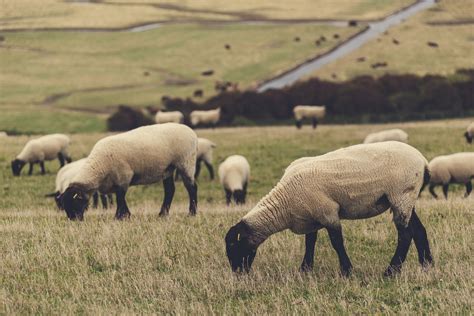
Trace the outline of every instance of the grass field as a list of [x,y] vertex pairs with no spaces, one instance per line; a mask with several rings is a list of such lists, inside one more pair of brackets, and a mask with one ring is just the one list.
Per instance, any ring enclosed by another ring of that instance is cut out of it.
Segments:
[[[435,6],[412,17],[404,23],[391,29],[384,35],[366,44],[361,48],[334,63],[330,64],[314,73],[309,77],[318,77],[331,80],[333,74],[337,74],[337,80],[345,80],[360,75],[367,75],[380,76],[386,73],[408,73],[421,75],[430,74],[451,75],[459,68],[474,68],[474,35],[473,31],[474,9],[473,1],[463,0],[450,1],[442,0]],[[371,65],[378,62],[385,62],[389,65],[385,68],[372,69]],[[435,48],[428,46],[427,42],[436,42],[439,46]],[[366,57],[365,62],[356,62],[359,57]],[[393,44],[394,39],[398,41],[399,45]]]
[[23,0],[3,1],[0,16],[0,29],[49,28],[121,28],[129,26],[159,21],[170,22],[242,21],[295,20],[335,19],[339,20],[358,19],[364,20],[381,18],[397,10],[414,2],[414,0],[301,0],[289,2],[280,0],[276,1],[265,0],[256,2],[248,0],[225,3],[216,0],[194,1],[175,0],[164,3],[160,1],[101,1],[97,3],[79,3],[50,0],[35,1]]
[[[215,165],[228,155],[238,153],[247,156],[253,169],[249,189],[249,203],[243,207],[225,207],[223,190],[216,181],[210,182],[204,169],[199,182],[199,214],[194,219],[186,216],[187,200],[184,190],[179,183],[169,219],[159,219],[157,215],[162,198],[161,185],[131,188],[128,195],[132,216],[131,221],[119,222],[113,220],[113,210],[88,212],[83,223],[68,222],[65,216],[54,209],[52,200],[44,199],[43,194],[53,190],[57,163],[47,163],[48,174],[44,176],[35,175],[13,178],[8,163],[21,149],[28,138],[23,136],[0,139],[0,265],[0,314],[144,313],[243,314],[269,313],[288,314],[340,313],[363,314],[383,313],[472,314],[474,223],[472,198],[462,199],[463,187],[452,187],[449,201],[433,200],[425,191],[417,204],[418,212],[427,229],[436,264],[428,273],[422,273],[412,248],[402,274],[393,280],[382,279],[381,275],[396,247],[396,232],[389,213],[368,220],[343,223],[348,252],[355,267],[354,274],[349,280],[339,278],[337,257],[330,245],[326,233],[321,233],[317,244],[315,270],[309,274],[300,274],[297,270],[304,252],[303,237],[286,232],[275,235],[261,246],[250,275],[238,278],[231,274],[225,254],[223,238],[228,229],[276,184],[287,164],[300,156],[317,155],[345,146],[361,142],[366,133],[390,127],[402,127],[410,134],[409,141],[429,159],[441,154],[472,150],[461,136],[470,119],[383,125],[321,125],[316,132],[307,127],[299,131],[292,127],[227,128],[212,130],[198,130],[198,135],[216,141]],[[73,134],[71,149],[74,160],[86,156],[94,143],[105,134]]]

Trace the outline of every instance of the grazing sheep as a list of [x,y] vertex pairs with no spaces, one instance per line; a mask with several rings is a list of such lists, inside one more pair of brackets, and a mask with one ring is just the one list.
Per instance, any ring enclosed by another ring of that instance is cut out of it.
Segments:
[[299,130],[302,126],[302,120],[306,118],[311,118],[312,120],[312,125],[314,130],[317,127],[318,121],[324,117],[326,113],[326,107],[324,106],[302,105],[298,105],[294,107],[293,111],[296,122],[296,126]]
[[196,97],[202,97],[203,95],[203,91],[202,89],[198,89],[194,91],[193,96]]
[[5,132],[4,131],[0,131],[0,137],[8,137],[8,134]]
[[409,145],[397,142],[387,142],[367,145],[357,145],[337,150],[318,157],[307,157],[295,161],[288,167],[279,183],[237,224],[230,229],[225,238],[227,256],[233,271],[249,272],[258,247],[272,234],[288,229],[297,234],[305,234],[306,250],[301,267],[303,271],[311,270],[314,262],[314,248],[318,230],[324,228],[328,231],[331,243],[338,254],[342,276],[351,274],[352,265],[344,247],[341,223],[342,219],[363,219],[377,216],[390,208],[398,233],[398,247],[384,275],[390,276],[399,271],[405,259],[412,239],[414,239],[420,263],[425,266],[433,262],[425,229],[415,213],[415,203],[422,185],[429,181],[429,171],[426,160],[420,152]]
[[168,112],[158,111],[155,116],[155,122],[159,124],[166,123],[182,123],[184,120],[184,115],[179,111],[170,111]]
[[200,172],[201,166],[201,162],[205,162],[204,163],[208,170],[210,175],[210,179],[213,180],[214,178],[214,170],[212,164],[212,158],[213,150],[216,146],[216,144],[205,138],[198,138],[198,147],[196,167],[195,178],[198,178]]
[[464,135],[465,137],[467,142],[470,144],[471,144],[473,139],[474,139],[474,122],[467,127],[466,133],[465,131]]
[[[46,197],[54,197],[57,206],[60,210],[64,209],[62,202],[62,197],[65,190],[66,190],[73,178],[84,164],[87,158],[83,158],[66,165],[59,170],[56,176],[55,187],[55,193],[46,194]],[[112,205],[112,196],[110,195],[100,194],[100,198],[104,209],[108,208],[108,197]],[[97,209],[98,203],[99,195],[97,191],[93,193],[93,207]]]
[[70,142],[70,138],[63,134],[50,134],[39,138],[28,141],[18,156],[11,163],[12,172],[14,176],[19,176],[23,167],[29,162],[29,169],[28,174],[31,175],[33,171],[33,166],[36,162],[41,166],[41,174],[45,175],[44,161],[50,161],[57,158],[62,166],[64,166],[66,160],[68,163],[72,161],[67,151]]
[[385,130],[374,133],[367,135],[363,142],[365,144],[381,142],[388,141],[397,141],[405,143],[409,142],[408,141],[408,134],[402,130],[400,129],[391,129],[389,130]]
[[117,208],[115,218],[121,219],[131,216],[125,198],[128,188],[135,185],[153,184],[163,179],[164,189],[164,200],[161,207],[160,216],[168,215],[175,190],[173,175],[174,169],[178,170],[187,190],[189,198],[189,215],[196,215],[197,199],[197,188],[194,179],[197,149],[197,137],[193,130],[184,125],[173,123],[167,123],[141,127],[124,133],[103,138],[96,143],[84,165],[73,179],[63,195],[63,205],[69,219],[73,220],[77,219],[82,220],[84,211],[87,207],[89,198],[92,192],[99,191],[103,193],[116,193]]
[[245,204],[247,191],[247,187],[250,175],[250,166],[246,158],[240,155],[233,155],[226,158],[226,160],[219,165],[218,171],[220,182],[223,186],[225,191],[227,204],[228,206],[231,202],[232,197],[236,204]]
[[205,125],[209,125],[216,126],[220,119],[221,109],[219,106],[219,108],[212,110],[196,110],[191,112],[190,115],[191,126]]
[[474,177],[474,152],[463,152],[454,154],[435,157],[430,161],[429,166],[431,176],[429,188],[429,192],[436,198],[439,196],[434,192],[434,188],[439,185],[443,185],[443,192],[446,199],[448,198],[448,194],[449,184],[452,183],[464,184],[466,188],[465,198],[469,196],[472,190],[472,185],[471,181]]

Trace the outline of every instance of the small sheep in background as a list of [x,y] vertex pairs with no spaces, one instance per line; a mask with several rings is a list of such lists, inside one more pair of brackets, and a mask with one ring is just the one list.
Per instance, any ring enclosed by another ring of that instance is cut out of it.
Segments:
[[183,123],[184,119],[184,115],[179,111],[168,111],[170,112],[157,111],[155,117],[155,122],[159,124],[168,123]]
[[294,107],[293,111],[296,122],[296,126],[299,130],[302,126],[302,120],[309,117],[312,121],[312,125],[314,130],[316,128],[319,121],[320,120],[325,117],[326,111],[326,106],[302,105],[298,105]]
[[220,119],[221,112],[221,108],[219,106],[219,108],[212,110],[196,110],[191,112],[190,115],[190,121],[192,126],[195,127],[199,125],[211,125],[214,127],[216,126]]
[[408,141],[408,134],[404,131],[400,129],[391,129],[389,130],[385,130],[373,133],[367,135],[363,142],[365,144],[381,142],[388,141],[397,141],[405,143],[409,142]]
[[443,185],[443,192],[446,199],[448,198],[448,191],[450,183],[464,184],[466,188],[465,198],[469,196],[472,190],[472,183],[471,181],[474,177],[474,152],[462,152],[464,153],[459,153],[448,155],[439,156],[432,159],[429,164],[431,175],[429,190],[433,197],[438,198],[438,195],[434,192],[434,188],[439,185]]
[[470,144],[471,144],[473,139],[474,139],[474,122],[467,127],[466,133],[465,131],[464,135],[465,137],[467,142]]
[[331,243],[339,258],[341,273],[345,277],[351,273],[352,265],[344,247],[341,220],[345,219],[354,220],[374,217],[390,209],[398,232],[398,244],[394,255],[383,275],[391,276],[399,272],[406,258],[412,239],[414,239],[419,261],[425,267],[433,262],[425,229],[415,211],[415,203],[423,184],[429,181],[428,162],[418,150],[406,144],[398,142],[385,142],[374,144],[353,146],[337,150],[318,157],[307,157],[295,161],[288,167],[279,183],[248,213],[234,226],[228,232],[225,238],[227,256],[233,271],[248,272],[256,255],[257,247],[273,234],[288,229],[297,234],[305,234],[306,250],[301,267],[303,271],[313,270],[314,250],[318,230],[324,228],[328,231]]
[[68,218],[72,220],[83,220],[83,214],[88,204],[91,193],[98,191],[105,194],[116,193],[117,207],[115,217],[121,219],[130,217],[130,213],[125,197],[130,186],[152,184],[162,180],[164,187],[164,200],[161,207],[160,216],[168,215],[175,190],[173,174],[175,170],[179,172],[189,196],[189,215],[195,215],[197,206],[197,186],[194,179],[198,141],[195,132],[184,124],[167,123],[141,127],[124,133],[103,138],[96,143],[84,165],[70,183],[63,195],[63,204]]
[[8,134],[6,132],[2,131],[0,131],[0,138],[4,137],[8,137]]
[[197,156],[196,169],[195,178],[197,179],[200,173],[201,167],[201,162],[204,163],[209,172],[210,178],[212,181],[214,178],[214,170],[212,165],[213,155],[213,150],[216,146],[216,144],[209,140],[205,138],[198,138],[198,149]]
[[225,161],[220,164],[218,170],[220,181],[224,188],[226,196],[226,204],[229,205],[233,197],[236,204],[245,204],[247,191],[247,188],[250,175],[250,166],[246,158],[240,155],[233,155],[226,158]]
[[50,161],[57,158],[59,160],[61,167],[65,165],[65,162],[70,162],[72,161],[67,151],[71,139],[67,135],[61,134],[50,134],[39,138],[28,141],[18,156],[11,163],[12,172],[14,176],[19,176],[23,167],[29,162],[29,169],[28,174],[31,175],[33,171],[33,165],[37,162],[41,168],[41,174],[44,175],[45,173],[44,161]]

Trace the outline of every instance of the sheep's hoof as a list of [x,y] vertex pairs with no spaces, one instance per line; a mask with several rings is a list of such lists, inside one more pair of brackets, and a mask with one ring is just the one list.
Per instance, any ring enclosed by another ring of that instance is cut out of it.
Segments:
[[312,272],[313,268],[313,266],[309,264],[305,263],[303,263],[300,268],[300,272],[305,273]]
[[116,216],[117,221],[118,220],[121,220],[130,219],[131,215],[132,214],[128,212],[126,213],[120,214]]
[[401,272],[400,268],[395,267],[391,266],[389,266],[385,271],[383,275],[384,277],[388,278],[392,278],[394,277]]
[[170,214],[167,212],[160,212],[159,215],[159,217],[166,217]]

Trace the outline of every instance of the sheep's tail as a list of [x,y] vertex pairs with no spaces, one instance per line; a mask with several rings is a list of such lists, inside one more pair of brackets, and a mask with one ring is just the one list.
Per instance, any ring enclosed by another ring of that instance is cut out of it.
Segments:
[[420,190],[419,195],[421,194],[421,193],[429,183],[431,178],[431,174],[429,169],[427,165],[425,165],[423,181],[423,184]]
[[48,198],[53,197],[55,197],[56,193],[57,192],[52,192],[54,193],[50,193],[43,195]]

